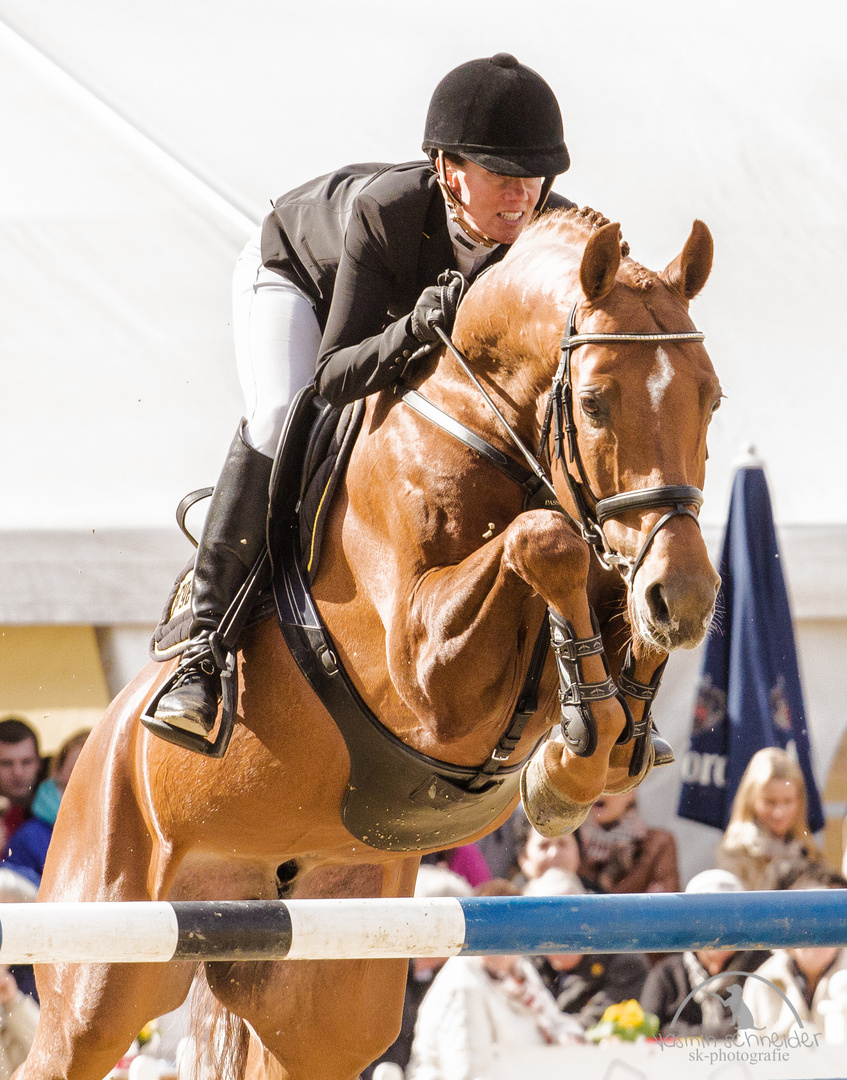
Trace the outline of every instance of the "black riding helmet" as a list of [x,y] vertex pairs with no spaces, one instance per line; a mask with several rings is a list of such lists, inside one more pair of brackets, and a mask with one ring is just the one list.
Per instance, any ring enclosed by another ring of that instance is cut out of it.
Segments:
[[551,88],[535,71],[521,64],[510,53],[499,53],[491,57],[470,61],[449,72],[436,87],[429,106],[422,145],[425,152],[434,157],[439,151],[471,161],[498,175],[553,178],[569,169],[570,159],[564,140],[561,112]]

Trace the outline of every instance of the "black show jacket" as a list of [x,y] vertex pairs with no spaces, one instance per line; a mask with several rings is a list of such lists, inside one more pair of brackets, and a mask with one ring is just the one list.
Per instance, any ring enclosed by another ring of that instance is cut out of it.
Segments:
[[[315,382],[320,393],[333,404],[341,405],[381,390],[401,377],[410,357],[420,344],[411,333],[410,314],[424,288],[435,283],[441,271],[457,266],[448,228],[445,204],[432,164],[422,161],[398,165],[354,164],[308,182],[278,199],[262,228],[262,258],[264,265],[291,280],[312,299],[323,334]],[[544,210],[575,205],[568,200],[551,193]],[[509,246],[498,245],[483,266],[503,258]]]

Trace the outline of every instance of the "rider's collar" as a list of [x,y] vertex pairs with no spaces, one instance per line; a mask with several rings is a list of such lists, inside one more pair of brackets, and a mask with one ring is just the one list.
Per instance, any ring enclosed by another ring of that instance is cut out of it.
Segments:
[[447,213],[447,226],[458,268],[468,281],[473,277],[490,254],[492,249],[484,243],[472,240],[451,214],[448,206]]

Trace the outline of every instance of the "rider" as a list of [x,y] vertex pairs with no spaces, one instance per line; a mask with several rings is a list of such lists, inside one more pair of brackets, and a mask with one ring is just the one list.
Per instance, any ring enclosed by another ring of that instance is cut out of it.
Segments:
[[[298,390],[314,381],[322,397],[339,406],[386,388],[406,374],[422,344],[438,341],[436,324],[449,333],[464,284],[501,257],[539,211],[575,205],[550,191],[554,178],[570,166],[559,106],[547,82],[508,53],[461,64],[440,80],[429,105],[422,145],[430,160],[390,166],[371,164],[349,166],[312,181],[281,197],[237,262],[234,283],[234,323],[239,374],[247,406],[214,492],[194,567],[190,640],[173,687],[159,702],[155,718],[194,734],[209,735],[215,723],[221,691],[220,673],[225,662],[215,631],[264,546],[271,468],[287,408]],[[435,284],[444,270],[461,271],[445,279]]]

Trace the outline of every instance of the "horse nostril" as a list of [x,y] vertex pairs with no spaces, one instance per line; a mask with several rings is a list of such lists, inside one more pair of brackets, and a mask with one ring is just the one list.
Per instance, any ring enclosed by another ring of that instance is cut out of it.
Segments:
[[645,595],[646,600],[652,616],[656,623],[667,623],[669,620],[669,610],[666,602],[662,585],[659,581],[647,588]]

